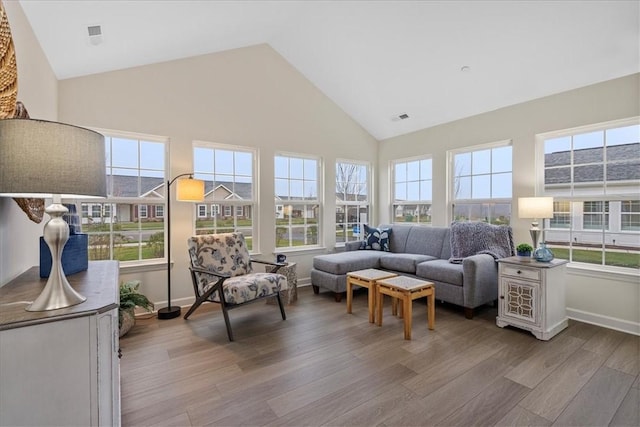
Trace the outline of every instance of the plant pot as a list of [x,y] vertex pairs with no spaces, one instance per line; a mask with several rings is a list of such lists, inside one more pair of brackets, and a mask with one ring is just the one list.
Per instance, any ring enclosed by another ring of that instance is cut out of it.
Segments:
[[521,262],[530,262],[531,260],[531,252],[529,251],[525,252],[517,252],[517,255],[518,257]]
[[126,335],[129,331],[135,324],[134,307],[129,309],[121,310],[122,318],[121,325],[119,331],[119,337]]

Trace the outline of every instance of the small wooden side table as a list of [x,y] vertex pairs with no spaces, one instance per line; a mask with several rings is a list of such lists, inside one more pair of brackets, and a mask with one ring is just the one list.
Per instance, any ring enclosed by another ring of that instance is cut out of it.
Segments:
[[398,275],[397,274],[375,269],[365,269],[347,273],[346,287],[347,299],[347,313],[352,313],[353,285],[357,285],[368,289],[368,301],[369,323],[374,323],[376,287],[377,280],[395,277]]
[[379,280],[377,282],[376,302],[377,310],[377,325],[382,326],[383,303],[384,295],[399,299],[402,303],[402,314],[404,326],[404,340],[411,340],[412,318],[412,304],[413,300],[423,297],[427,297],[427,312],[428,328],[433,331],[435,322],[435,288],[433,283],[404,276],[397,276],[397,277]]

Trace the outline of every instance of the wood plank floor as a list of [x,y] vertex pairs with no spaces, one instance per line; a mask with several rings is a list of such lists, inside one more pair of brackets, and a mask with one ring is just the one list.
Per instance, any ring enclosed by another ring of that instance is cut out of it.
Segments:
[[313,294],[310,287],[300,288],[297,303],[286,307],[287,321],[282,321],[277,306],[259,302],[230,312],[236,342],[228,342],[221,312],[216,304],[202,305],[187,322],[181,318],[169,320],[141,319],[120,342],[122,353],[121,366],[122,424],[126,426],[199,426],[203,425],[336,426],[517,426],[640,426],[640,337],[572,321],[569,327],[547,343],[537,340],[529,332],[495,326],[496,308],[484,306],[473,320],[466,320],[460,308],[437,303],[435,331],[427,330],[425,300],[414,301],[412,341],[403,340],[402,320],[392,317],[388,298],[382,328],[368,323],[366,290],[355,292],[353,314],[346,314],[345,302],[335,304],[332,293]]

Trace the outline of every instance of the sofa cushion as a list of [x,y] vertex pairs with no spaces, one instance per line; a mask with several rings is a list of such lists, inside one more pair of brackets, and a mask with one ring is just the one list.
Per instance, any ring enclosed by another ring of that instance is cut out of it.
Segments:
[[365,238],[362,243],[360,249],[369,250],[375,250],[389,252],[390,250],[389,241],[389,237],[392,232],[392,228],[381,228],[369,227],[368,225],[364,225],[365,231]]
[[463,286],[463,268],[462,264],[453,264],[446,260],[437,259],[435,260],[422,262],[416,266],[416,275],[422,278],[448,283],[460,286]]
[[380,256],[380,267],[384,269],[408,273],[415,274],[417,264],[429,260],[433,260],[437,258],[431,256],[418,254],[400,253],[385,253]]
[[447,234],[447,228],[443,227],[413,226],[406,242],[405,252],[410,253],[428,255],[436,258],[440,258],[445,237]]
[[363,269],[380,267],[379,259],[382,252],[378,251],[349,251],[345,252],[315,256],[313,259],[313,267],[318,270],[339,275],[343,275],[349,272]]

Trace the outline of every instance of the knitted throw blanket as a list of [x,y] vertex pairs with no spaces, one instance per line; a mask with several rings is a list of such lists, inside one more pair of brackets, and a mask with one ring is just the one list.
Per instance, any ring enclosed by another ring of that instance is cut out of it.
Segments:
[[451,246],[451,258],[448,260],[452,263],[462,263],[463,258],[478,254],[488,254],[497,259],[515,255],[515,249],[512,234],[512,228],[509,226],[498,226],[482,222],[453,222],[451,225],[450,242]]

